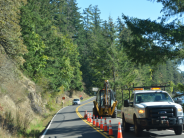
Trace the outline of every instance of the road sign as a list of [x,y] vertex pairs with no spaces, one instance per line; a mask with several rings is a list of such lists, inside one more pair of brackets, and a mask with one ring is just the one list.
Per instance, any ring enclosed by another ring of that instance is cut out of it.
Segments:
[[83,100],[83,97],[80,97],[81,100]]
[[99,88],[93,87],[92,86],[92,91],[98,91]]
[[65,97],[62,97],[62,100],[65,100]]

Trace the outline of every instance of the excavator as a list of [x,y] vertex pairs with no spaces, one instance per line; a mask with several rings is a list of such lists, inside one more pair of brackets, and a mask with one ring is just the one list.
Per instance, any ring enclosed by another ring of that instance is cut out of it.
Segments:
[[113,118],[117,118],[117,100],[115,98],[115,92],[110,89],[109,86],[109,81],[107,80],[105,80],[104,84],[104,88],[98,91],[96,96],[96,100],[94,102],[93,100],[94,106],[93,111],[93,115],[98,116],[111,116]]

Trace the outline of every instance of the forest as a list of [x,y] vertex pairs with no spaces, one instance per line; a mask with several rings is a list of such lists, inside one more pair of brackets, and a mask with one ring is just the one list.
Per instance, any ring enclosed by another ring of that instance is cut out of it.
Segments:
[[[182,34],[179,29],[175,31],[171,23],[169,27],[163,24],[165,16],[162,19],[160,24],[149,20],[143,21],[127,17],[123,14],[114,21],[109,17],[108,21],[100,19],[100,9],[95,5],[90,5],[81,13],[77,4],[77,0],[7,0],[6,2],[1,0],[0,3],[1,7],[0,14],[0,44],[4,49],[7,55],[14,60],[17,66],[23,73],[37,84],[45,88],[42,94],[49,91],[53,96],[63,88],[67,91],[84,91],[88,94],[93,95],[92,87],[102,88],[104,80],[109,80],[111,87],[116,93],[116,97],[118,101],[118,108],[122,106],[121,94],[123,86],[128,85],[133,83],[137,86],[147,86],[161,84],[171,82],[171,86],[166,90],[170,93],[177,89],[178,83],[182,88],[184,81],[184,73],[178,69],[178,62],[182,59],[180,50],[172,50],[171,45],[181,47],[183,43],[179,39],[183,36],[177,36],[176,32]],[[160,42],[159,46],[154,43],[156,37],[165,39],[172,43],[164,43]],[[126,90],[124,94],[124,99],[129,98]],[[165,9],[173,7],[170,5],[165,4]],[[163,35],[154,36],[156,31]],[[157,0],[157,2],[164,2],[161,0]],[[177,13],[181,12],[183,10],[178,10]],[[151,29],[156,27],[156,30]],[[146,35],[149,37],[144,37]]]

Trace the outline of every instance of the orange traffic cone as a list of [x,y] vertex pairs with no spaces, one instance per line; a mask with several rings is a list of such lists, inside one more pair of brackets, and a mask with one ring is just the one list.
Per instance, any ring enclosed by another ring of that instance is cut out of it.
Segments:
[[87,113],[87,120],[89,123],[89,113]]
[[113,135],[112,125],[111,124],[111,120],[109,120],[109,135]]
[[95,127],[95,115],[93,115],[93,124]]
[[92,120],[91,117],[91,112],[90,115],[89,121],[91,124]]
[[98,116],[96,118],[96,127],[99,127]]
[[101,118],[100,125],[100,129],[104,130],[103,129],[103,125],[102,116]]
[[119,121],[118,126],[118,131],[117,138],[123,138],[122,134],[121,125]]
[[87,109],[84,114],[84,118],[87,118]]
[[104,131],[108,131],[107,128],[107,124],[106,119],[105,117],[104,127]]

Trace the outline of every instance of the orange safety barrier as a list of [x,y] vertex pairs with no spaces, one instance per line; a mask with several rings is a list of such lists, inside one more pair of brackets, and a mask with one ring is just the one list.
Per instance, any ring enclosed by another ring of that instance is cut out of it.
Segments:
[[84,118],[87,118],[87,109],[84,113]]
[[96,127],[99,127],[98,116],[96,118]]
[[101,118],[100,125],[100,129],[104,130],[103,129],[103,125],[102,116]]
[[89,123],[89,112],[87,115],[87,120]]
[[93,125],[97,124],[95,122],[95,115],[93,115]]
[[90,115],[89,121],[91,124],[92,120],[91,117],[91,112]]
[[112,125],[111,124],[111,120],[109,120],[109,135],[113,135]]
[[107,128],[107,124],[106,119],[105,117],[104,127],[104,131],[108,131]]
[[118,131],[117,138],[123,138],[122,134],[121,125],[119,121],[118,126]]

